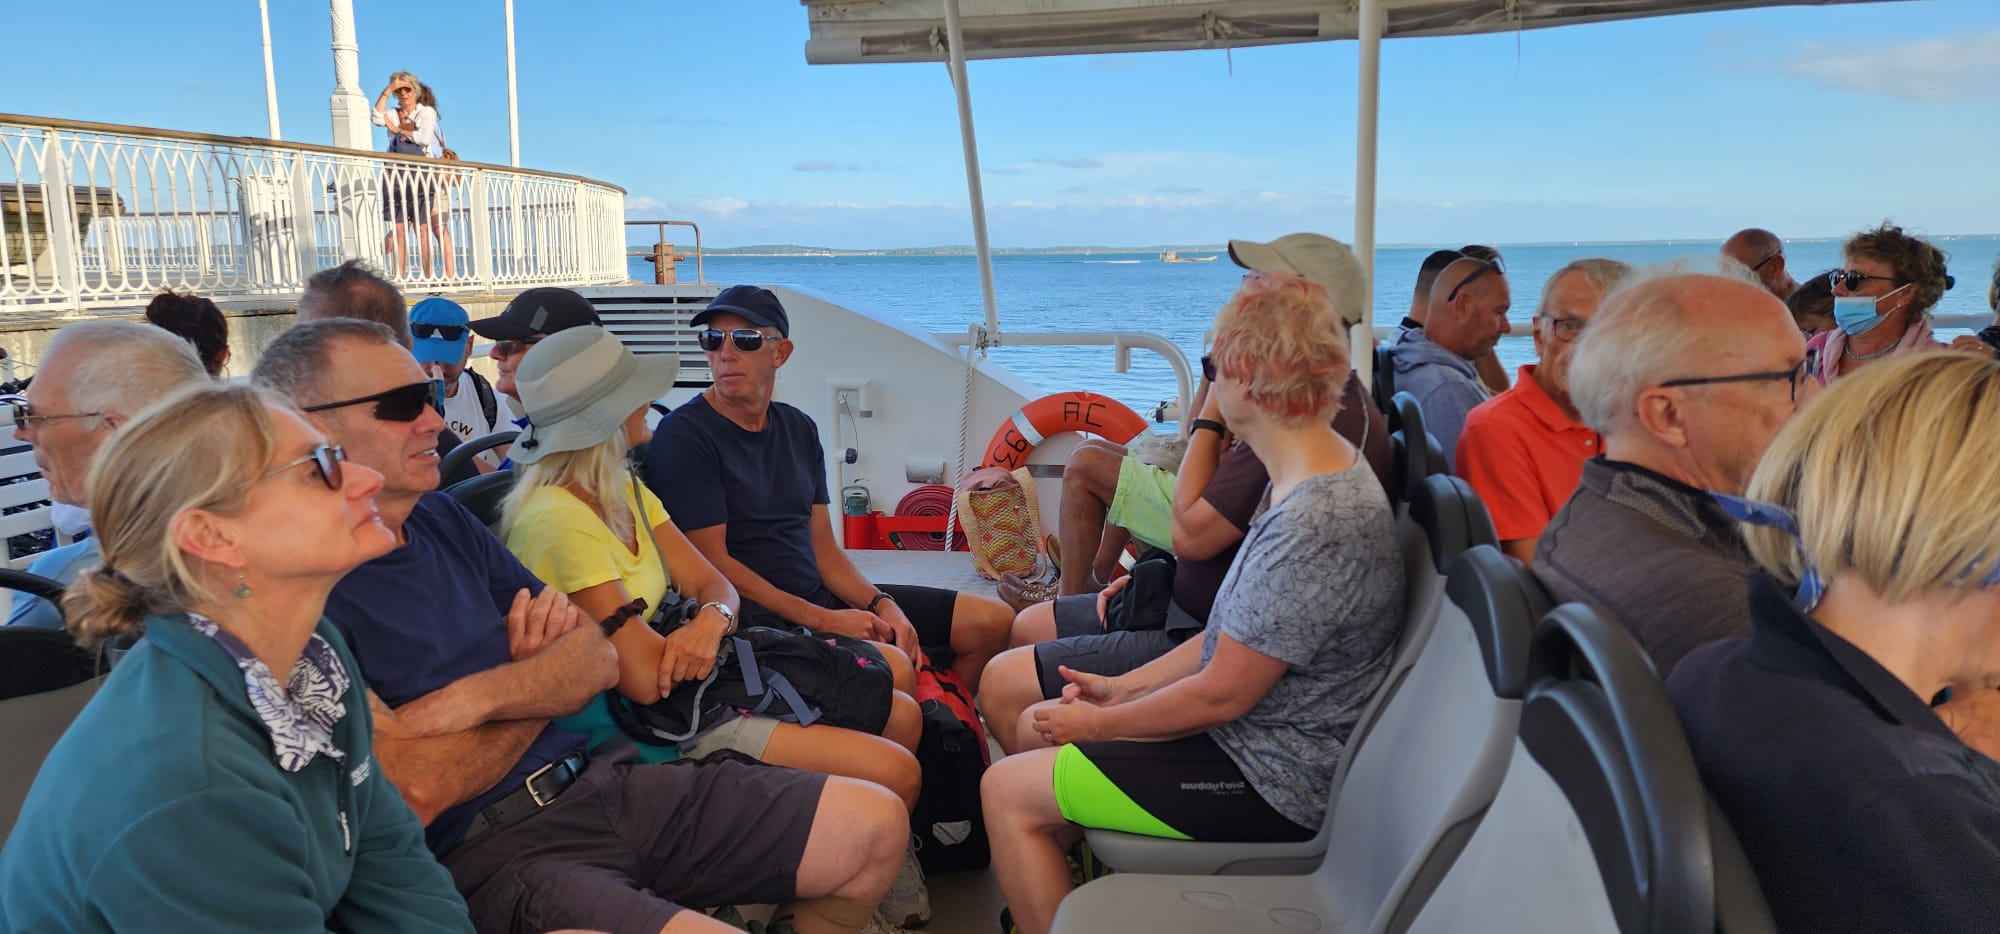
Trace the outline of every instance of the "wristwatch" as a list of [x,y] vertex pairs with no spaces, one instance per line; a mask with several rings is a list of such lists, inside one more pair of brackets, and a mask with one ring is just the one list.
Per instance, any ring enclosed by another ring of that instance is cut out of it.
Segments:
[[703,604],[698,608],[697,613],[712,608],[716,609],[723,617],[727,625],[724,635],[733,634],[737,628],[737,620],[734,612],[727,604],[716,601],[712,601]]

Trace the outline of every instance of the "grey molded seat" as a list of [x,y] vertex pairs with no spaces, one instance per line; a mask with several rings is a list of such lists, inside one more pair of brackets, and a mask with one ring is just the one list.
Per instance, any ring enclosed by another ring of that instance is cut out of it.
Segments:
[[443,454],[439,465],[441,490],[466,482],[481,475],[472,464],[472,458],[481,453],[511,444],[519,434],[518,430],[506,429],[463,441]]
[[1393,400],[1397,392],[1393,357],[1388,344],[1376,347],[1372,372],[1371,397],[1377,408],[1384,413],[1388,420],[1390,431],[1400,429],[1400,418]]
[[1066,898],[1056,916],[1055,931],[1276,932],[1316,931],[1375,932],[1399,930],[1449,866],[1503,781],[1520,707],[1534,614],[1543,606],[1523,571],[1488,544],[1461,554],[1453,564],[1437,624],[1363,743],[1354,749],[1327,817],[1328,851],[1310,875],[1154,875],[1123,872],[1091,883]]
[[[0,750],[6,750],[0,757],[0,842],[4,842],[39,769],[49,751],[103,682],[95,655],[77,646],[66,631],[0,626]],[[6,586],[33,592],[39,596],[60,598],[63,587],[53,581],[13,571]]]
[[1506,781],[1471,841],[1416,917],[1412,932],[1617,932],[1621,934],[1662,934],[1713,930],[1716,924],[1713,857],[1708,805],[1683,734],[1652,666],[1628,634],[1583,606],[1571,604],[1553,610],[1537,629],[1529,666],[1529,687]]
[[516,478],[515,471],[507,470],[480,475],[452,485],[443,491],[457,501],[490,529],[497,529],[500,523],[503,503],[508,494],[512,491]]
[[1415,397],[1408,392],[1397,392],[1392,399],[1397,427],[1392,437],[1395,472],[1402,485],[1396,500],[1401,503],[1414,500],[1426,477],[1447,473],[1446,460],[1440,444],[1426,429],[1423,412]]
[[[1404,622],[1387,677],[1358,720],[1348,743],[1349,753],[1360,748],[1428,642],[1440,611],[1446,581],[1445,572],[1462,552],[1479,544],[1496,545],[1491,526],[1469,487],[1455,477],[1431,477],[1395,530],[1405,570],[1406,606]],[[1101,829],[1086,830],[1086,836],[1099,860],[1123,872],[1199,875],[1299,874],[1312,872],[1328,848],[1330,820],[1310,840],[1292,843],[1223,843],[1178,841]],[[1337,797],[1354,758],[1350,753],[1335,775],[1333,794]]]

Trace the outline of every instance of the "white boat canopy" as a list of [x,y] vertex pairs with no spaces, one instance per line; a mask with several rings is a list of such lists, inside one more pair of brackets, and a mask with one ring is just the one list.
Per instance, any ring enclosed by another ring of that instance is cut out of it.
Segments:
[[[964,56],[975,59],[1172,50],[1239,48],[1275,44],[1356,39],[1361,36],[1361,3],[1352,0],[962,0]],[[1382,0],[1385,37],[1466,35],[1659,16],[1790,5],[1826,5],[1864,0]],[[811,26],[805,54],[809,64],[940,61],[944,52],[944,10],[938,0],[802,0]]]

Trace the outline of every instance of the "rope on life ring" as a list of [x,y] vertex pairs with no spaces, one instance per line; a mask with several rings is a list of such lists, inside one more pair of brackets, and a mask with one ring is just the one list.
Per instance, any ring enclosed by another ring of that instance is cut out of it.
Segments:
[[1147,422],[1129,407],[1109,397],[1085,391],[1070,391],[1047,395],[1028,403],[1001,424],[987,445],[982,467],[999,466],[1010,470],[1024,466],[1032,450],[1050,436],[1069,431],[1094,434],[1122,444],[1129,444],[1148,429]]
[[[894,513],[896,517],[948,517],[952,512],[955,491],[952,486],[934,485],[921,486],[910,492],[897,503]],[[946,551],[944,533],[918,533],[904,532],[895,535],[893,541],[901,550],[922,551]],[[967,547],[965,532],[953,529],[953,550],[965,551]]]

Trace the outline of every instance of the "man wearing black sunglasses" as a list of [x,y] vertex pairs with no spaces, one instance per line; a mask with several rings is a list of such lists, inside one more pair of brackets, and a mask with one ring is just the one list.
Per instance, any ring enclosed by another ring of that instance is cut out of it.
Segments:
[[[5,398],[15,440],[33,445],[33,458],[54,502],[88,508],[85,481],[98,450],[116,429],[135,414],[177,390],[210,378],[189,343],[164,330],[129,322],[75,322],[60,329],[41,358],[37,374],[22,397]],[[26,570],[68,584],[84,570],[101,564],[95,536],[42,553]],[[16,596],[7,624],[50,629],[63,629],[63,618],[50,603],[24,593]]]
[[1013,614],[1005,604],[990,598],[933,588],[890,585],[878,587],[857,570],[834,538],[829,509],[827,463],[814,421],[798,408],[774,401],[777,373],[794,351],[788,313],[772,291],[741,284],[725,290],[692,319],[715,381],[709,389],[662,420],[646,457],[648,482],[691,542],[730,580],[743,598],[742,625],[792,624],[895,644],[915,661],[928,653],[975,689],[985,663],[1006,645]]
[[1726,241],[1720,250],[1724,255],[1750,269],[1768,291],[1781,300],[1785,300],[1799,286],[1787,270],[1783,242],[1772,232],[1757,228],[1749,228],[1737,232]]
[[445,400],[443,412],[448,428],[462,439],[469,440],[493,433],[501,422],[495,389],[481,375],[467,368],[471,345],[468,316],[463,307],[445,297],[433,296],[417,303],[409,312],[414,355],[427,374],[442,383]]
[[1505,273],[1496,255],[1492,261],[1466,255],[1454,261],[1440,274],[1432,290],[1429,313],[1422,328],[1401,331],[1390,348],[1398,390],[1412,393],[1424,410],[1426,426],[1442,446],[1448,463],[1452,460],[1464,421],[1470,410],[1486,400],[1490,393],[1480,378],[1476,362],[1493,351],[1500,337],[1507,332],[1511,297]]

